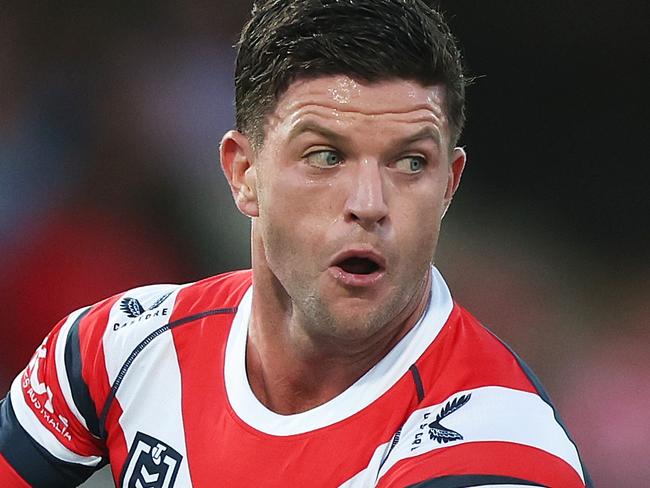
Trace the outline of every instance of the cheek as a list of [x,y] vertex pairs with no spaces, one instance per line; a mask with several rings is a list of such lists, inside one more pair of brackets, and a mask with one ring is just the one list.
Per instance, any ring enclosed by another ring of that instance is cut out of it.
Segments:
[[[261,216],[265,216],[297,233],[308,228],[319,229],[339,205],[335,201],[342,193],[337,187],[335,180],[322,180],[311,178],[297,168],[288,168],[281,174],[274,175],[263,188],[260,198],[260,207]],[[303,240],[310,237],[306,234],[302,234]]]
[[317,242],[323,237],[319,225],[320,220],[317,211],[318,204],[314,199],[312,194],[303,187],[298,186],[285,179],[263,188],[259,195],[260,215],[258,219],[262,232],[267,254],[267,259],[277,265],[281,259],[284,263],[304,260],[317,249]]
[[413,262],[419,261],[418,266],[422,262],[431,258],[435,249],[439,235],[440,225],[440,218],[442,206],[440,203],[425,199],[421,199],[419,205],[410,205],[395,219],[396,235],[398,239],[398,250],[409,253]]

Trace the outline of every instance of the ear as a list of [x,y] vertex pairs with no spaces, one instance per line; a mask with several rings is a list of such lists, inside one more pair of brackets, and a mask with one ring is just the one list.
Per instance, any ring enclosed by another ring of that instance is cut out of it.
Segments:
[[259,211],[257,193],[256,171],[254,165],[254,152],[247,137],[240,132],[232,130],[228,132],[223,136],[220,147],[220,157],[222,168],[230,186],[234,201],[240,212],[249,217],[259,217]]
[[444,198],[444,205],[443,218],[450,205],[453,197],[459,186],[461,178],[465,165],[467,157],[464,149],[460,147],[456,147],[452,152],[448,175],[447,186]]

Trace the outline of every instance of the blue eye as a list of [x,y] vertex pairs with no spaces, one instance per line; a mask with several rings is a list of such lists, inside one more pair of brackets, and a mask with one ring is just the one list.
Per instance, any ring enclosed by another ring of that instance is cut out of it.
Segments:
[[315,167],[322,168],[329,168],[334,167],[342,163],[342,159],[339,154],[334,151],[328,150],[321,150],[308,154],[306,157],[307,162],[311,165]]
[[398,170],[409,173],[419,173],[425,168],[426,162],[424,158],[417,156],[410,156],[402,158],[396,161],[395,166]]

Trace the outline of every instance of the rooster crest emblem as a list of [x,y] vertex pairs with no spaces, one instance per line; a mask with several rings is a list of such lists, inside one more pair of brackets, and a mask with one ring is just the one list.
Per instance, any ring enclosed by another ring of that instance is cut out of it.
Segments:
[[435,421],[428,424],[429,430],[429,435],[431,439],[436,441],[440,444],[463,439],[462,435],[455,431],[444,427],[440,422],[444,419],[463,406],[470,400],[472,394],[467,394],[453,399],[453,400],[446,403],[446,404],[437,415]]
[[163,295],[154,302],[149,308],[145,309],[138,299],[127,297],[121,300],[120,306],[120,310],[126,314],[130,318],[136,318],[138,317],[147,311],[151,311],[158,307],[170,296],[172,292],[170,292]]

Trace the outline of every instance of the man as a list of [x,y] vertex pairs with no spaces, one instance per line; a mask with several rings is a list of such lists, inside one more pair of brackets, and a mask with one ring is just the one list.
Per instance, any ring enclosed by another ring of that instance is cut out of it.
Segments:
[[464,82],[458,50],[440,15],[420,0],[270,0],[257,4],[240,40],[236,73],[237,130],[226,133],[221,144],[221,162],[238,209],[252,220],[252,270],[225,274],[188,285],[155,285],[132,290],[75,312],[59,323],[38,349],[26,370],[16,379],[0,410],[0,485],[5,486],[75,486],[109,460],[118,487],[252,486],[397,487],[541,486],[582,487],[591,485],[577,452],[544,393],[517,357],[452,300],[442,277],[432,265],[441,222],[459,184],[466,157],[456,144],[463,125]]

